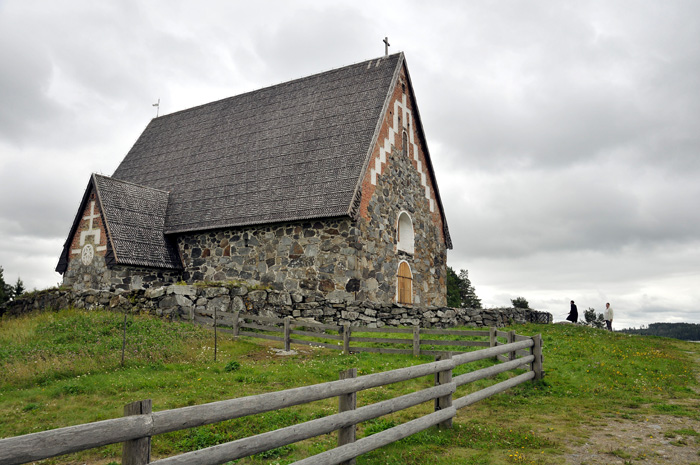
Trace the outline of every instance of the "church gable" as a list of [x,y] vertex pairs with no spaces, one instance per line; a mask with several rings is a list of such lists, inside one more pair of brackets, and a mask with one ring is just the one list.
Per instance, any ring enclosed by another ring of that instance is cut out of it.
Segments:
[[110,288],[110,274],[107,266],[106,259],[111,250],[108,234],[105,225],[104,217],[97,193],[95,189],[93,179],[91,178],[65,244],[56,270],[64,275],[63,284],[78,289],[99,289]]
[[377,282],[380,291],[397,303],[410,304],[444,305],[446,292],[446,249],[452,247],[424,136],[407,69],[404,64],[398,71],[393,88],[387,100],[385,113],[362,181],[361,198],[358,213],[360,228],[371,244],[367,249],[380,250],[383,260],[377,261],[367,252],[364,257],[369,270],[366,274],[370,282],[375,275],[384,282]]
[[101,257],[103,260],[107,250],[107,234],[104,226],[104,222],[94,189],[91,189],[87,202],[80,218],[78,227],[69,246],[68,261],[78,260],[85,266],[92,265],[94,259]]

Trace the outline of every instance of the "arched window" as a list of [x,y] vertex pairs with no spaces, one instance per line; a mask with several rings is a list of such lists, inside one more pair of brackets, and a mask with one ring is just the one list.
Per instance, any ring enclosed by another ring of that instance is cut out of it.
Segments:
[[414,231],[411,219],[407,212],[401,212],[399,216],[397,228],[397,250],[406,252],[412,254],[414,253]]
[[403,260],[399,265],[398,272],[397,295],[397,302],[400,304],[412,304],[412,275],[409,264]]

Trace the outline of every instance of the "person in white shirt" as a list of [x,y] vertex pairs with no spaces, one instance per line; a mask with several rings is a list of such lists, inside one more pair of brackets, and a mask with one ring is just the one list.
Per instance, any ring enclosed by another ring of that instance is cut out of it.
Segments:
[[606,303],[606,307],[604,311],[604,317],[607,327],[608,331],[612,331],[612,323],[614,315],[613,310],[613,309],[610,305],[610,303]]

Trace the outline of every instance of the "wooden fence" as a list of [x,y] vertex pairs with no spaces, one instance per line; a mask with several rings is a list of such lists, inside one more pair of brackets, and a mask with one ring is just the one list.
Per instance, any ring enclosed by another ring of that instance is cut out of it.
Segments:
[[[377,353],[439,356],[446,352],[463,353],[459,348],[478,347],[493,347],[501,343],[499,337],[509,342],[524,340],[527,336],[516,336],[514,330],[509,333],[490,328],[483,330],[464,330],[428,329],[415,326],[411,328],[396,328],[392,327],[372,328],[360,326],[322,324],[314,321],[298,320],[289,317],[283,318],[270,317],[234,312],[223,317],[212,314],[212,318],[194,318],[196,323],[215,327],[215,331],[221,331],[238,336],[245,336],[282,342],[286,351],[290,350],[292,344],[306,345],[338,350],[348,353],[371,352]],[[375,337],[359,336],[360,333],[376,333],[405,335],[405,338]],[[454,339],[435,339],[434,336],[450,336]],[[503,357],[503,361],[510,360],[515,356],[509,355]],[[440,345],[446,348],[440,350]]]
[[[0,440],[0,465],[20,464],[116,443],[123,443],[122,463],[132,465],[151,463],[162,465],[179,464],[203,465],[224,463],[270,450],[338,430],[338,447],[296,462],[296,465],[353,463],[355,457],[434,426],[450,427],[457,410],[529,380],[542,378],[542,336],[524,337],[515,335],[517,342],[500,343],[488,348],[458,354],[442,353],[435,362],[357,377],[355,369],[341,373],[341,380],[281,391],[152,413],[151,400],[136,402],[125,406],[125,417],[36,433]],[[151,437],[158,435],[299,405],[333,397],[339,397],[339,413],[261,434],[151,462],[150,451]],[[434,412],[364,438],[355,440],[356,424],[430,401],[434,401]],[[405,395],[356,408],[357,392],[424,376],[434,376],[435,386]],[[486,388],[457,398],[452,398],[458,387],[502,373],[527,366],[528,371]],[[509,361],[453,377],[452,372],[456,367],[475,361],[498,357],[504,354],[515,357]]]

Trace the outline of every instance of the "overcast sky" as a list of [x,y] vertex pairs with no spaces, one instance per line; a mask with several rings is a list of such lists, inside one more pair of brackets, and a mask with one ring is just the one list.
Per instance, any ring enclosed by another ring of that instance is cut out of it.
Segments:
[[20,277],[29,289],[54,286],[62,279],[54,270],[89,177],[94,172],[111,175],[155,113],[158,99],[163,114],[384,55],[383,37],[389,36],[390,53],[405,52],[454,245],[447,260],[454,270],[466,269],[484,306],[508,306],[512,298],[524,296],[533,308],[551,312],[557,321],[565,318],[572,298],[581,312],[591,306],[601,313],[607,301],[616,309],[616,328],[659,322],[700,322],[700,1],[410,1],[188,1],[0,0],[0,264],[9,283]]

